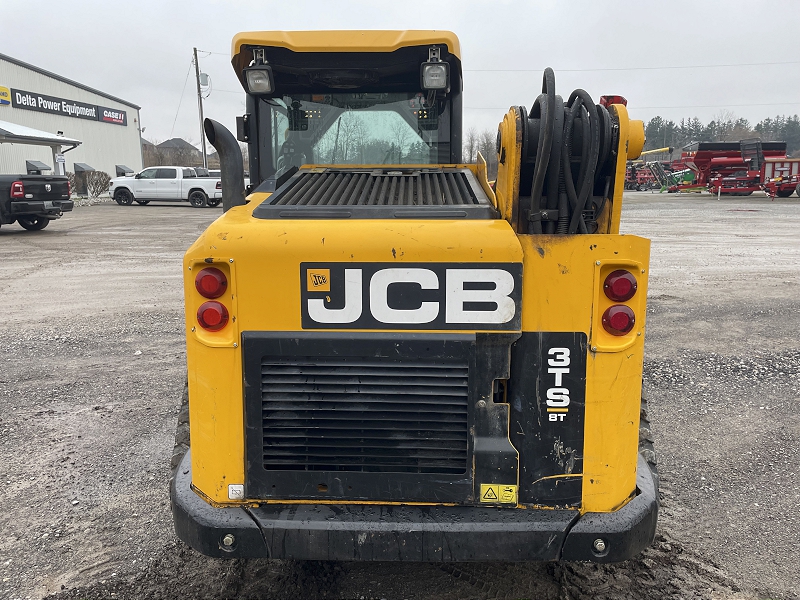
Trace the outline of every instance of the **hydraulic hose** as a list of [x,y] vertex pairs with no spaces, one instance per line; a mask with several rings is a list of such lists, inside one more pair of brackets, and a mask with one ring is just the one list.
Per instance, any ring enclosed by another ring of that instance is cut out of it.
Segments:
[[584,214],[593,214],[595,218],[605,205],[610,180],[604,169],[612,147],[611,115],[603,106],[595,105],[590,95],[582,89],[573,90],[566,103],[555,92],[555,77],[552,68],[547,68],[543,75],[542,94],[537,97],[528,115],[522,106],[519,110],[525,123],[521,173],[521,209],[529,199],[530,210],[520,215],[523,222],[521,230],[536,234],[543,233],[567,234],[590,233]]
[[[530,118],[539,118],[542,124],[538,144],[531,197],[531,211],[538,211],[540,207],[540,200],[544,182],[548,169],[554,133],[555,117],[555,78],[553,70],[549,67],[544,70],[542,89],[542,93],[535,102],[530,113]],[[541,220],[533,222],[534,233],[542,233]]]
[[[574,234],[580,229],[580,233],[589,233],[583,218],[583,212],[587,207],[587,201],[591,195],[594,186],[595,176],[599,154],[599,127],[597,110],[588,93],[580,89],[572,92],[569,101],[571,117],[576,113],[580,113],[583,132],[579,174],[577,180],[577,185],[573,185],[571,166],[572,156],[571,147],[567,144],[563,144],[564,154],[563,159],[567,191],[572,209],[572,213],[567,233]],[[574,123],[573,119],[569,117],[568,126]],[[586,133],[588,129],[590,134],[587,139]],[[576,186],[579,191],[576,197]]]

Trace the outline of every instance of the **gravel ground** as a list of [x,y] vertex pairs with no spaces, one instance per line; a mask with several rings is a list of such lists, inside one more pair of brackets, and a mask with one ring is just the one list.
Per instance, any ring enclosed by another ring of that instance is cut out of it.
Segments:
[[631,193],[626,200],[623,230],[653,239],[645,377],[662,476],[663,505],[656,544],[638,559],[610,567],[587,564],[473,564],[465,565],[306,563],[287,561],[222,561],[203,558],[177,541],[172,531],[167,488],[175,422],[185,375],[180,270],[181,253],[220,211],[173,205],[119,207],[108,203],[78,208],[40,233],[27,233],[14,224],[0,229],[0,278],[4,310],[0,328],[0,482],[0,597],[9,599],[182,598],[538,598],[547,599],[630,598],[797,599],[800,580],[795,567],[800,544],[799,402],[800,391],[800,200],[753,197],[719,201],[709,197]]

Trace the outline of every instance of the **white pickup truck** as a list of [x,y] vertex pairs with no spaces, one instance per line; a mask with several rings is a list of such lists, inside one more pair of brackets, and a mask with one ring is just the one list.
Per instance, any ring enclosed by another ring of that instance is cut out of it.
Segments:
[[141,205],[145,205],[152,201],[187,201],[194,207],[217,207],[223,198],[220,177],[199,177],[193,168],[174,166],[159,166],[145,169],[135,175],[113,178],[109,184],[109,193],[119,205],[131,205],[134,201]]

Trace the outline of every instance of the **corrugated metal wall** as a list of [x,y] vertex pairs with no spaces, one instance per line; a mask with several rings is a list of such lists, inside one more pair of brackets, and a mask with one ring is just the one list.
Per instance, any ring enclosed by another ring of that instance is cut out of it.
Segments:
[[[74,162],[85,163],[114,177],[116,164],[123,164],[138,171],[142,168],[139,113],[135,108],[7,61],[0,58],[0,86],[33,92],[125,111],[127,115],[127,125],[125,126],[28,110],[7,105],[0,105],[0,120],[6,121],[45,131],[54,134],[61,130],[64,136],[82,140],[81,145],[65,154],[66,171],[74,171]],[[47,147],[1,143],[0,148],[0,173],[25,173],[25,160],[39,160],[54,168],[51,149]]]

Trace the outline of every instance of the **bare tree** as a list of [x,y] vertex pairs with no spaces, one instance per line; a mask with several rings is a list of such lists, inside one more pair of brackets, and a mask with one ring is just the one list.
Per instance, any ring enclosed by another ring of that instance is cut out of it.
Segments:
[[155,139],[152,144],[147,144],[143,145],[143,167],[145,168],[155,166],[159,166],[167,164],[167,158],[163,149],[158,147],[159,141]]
[[496,132],[487,128],[479,133],[477,141],[477,149],[487,162],[487,166],[488,176],[490,180],[496,178],[497,172]]
[[108,192],[109,187],[110,177],[106,172],[100,171],[92,171],[85,174],[88,193],[91,198],[97,198],[104,193]]
[[204,165],[203,164],[201,152],[195,148],[191,140],[187,140],[187,145],[183,145],[170,149],[170,157],[174,165],[191,167]]
[[66,176],[68,177],[69,187],[72,193],[76,193],[76,177],[74,172],[67,171]]
[[392,145],[396,152],[396,162],[400,163],[409,143],[410,131],[408,124],[398,118],[399,119],[394,119],[391,125]]
[[463,150],[464,154],[463,159],[465,163],[470,164],[475,163],[478,149],[478,144],[479,134],[475,127],[470,127],[465,136],[463,142]]
[[722,109],[718,112],[713,119],[714,127],[714,137],[719,141],[728,141],[733,139],[732,135],[734,127],[735,115],[732,111]]

